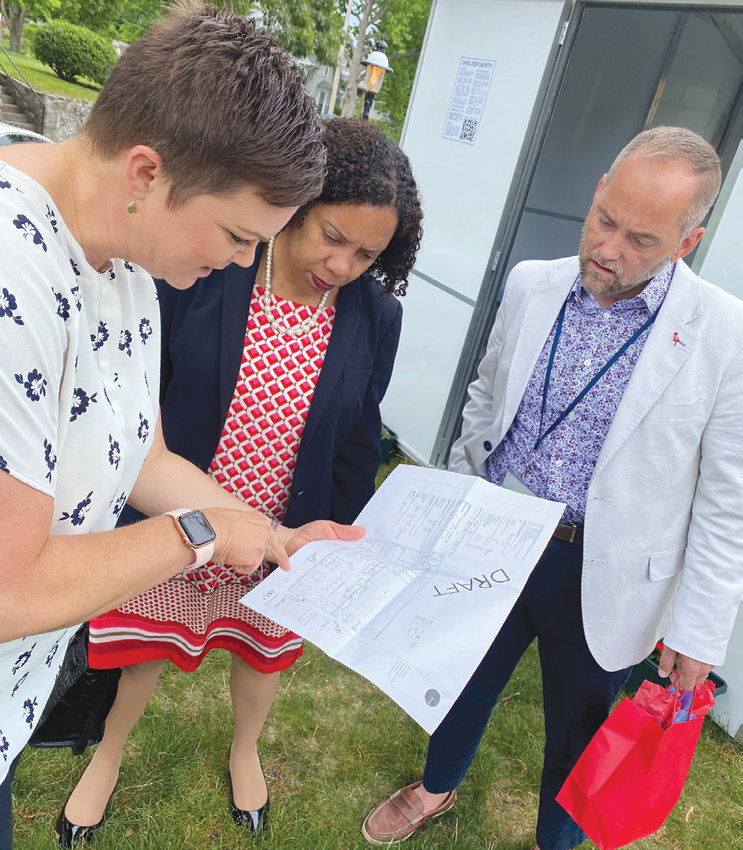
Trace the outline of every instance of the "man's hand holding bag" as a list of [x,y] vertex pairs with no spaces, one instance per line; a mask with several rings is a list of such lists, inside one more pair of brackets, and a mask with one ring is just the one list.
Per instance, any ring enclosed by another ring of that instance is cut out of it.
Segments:
[[679,798],[690,767],[704,717],[714,703],[714,684],[708,681],[688,692],[678,694],[674,676],[668,689],[645,680],[633,699],[624,698],[595,735],[574,767],[556,799],[601,850],[614,850],[657,831],[664,822]]

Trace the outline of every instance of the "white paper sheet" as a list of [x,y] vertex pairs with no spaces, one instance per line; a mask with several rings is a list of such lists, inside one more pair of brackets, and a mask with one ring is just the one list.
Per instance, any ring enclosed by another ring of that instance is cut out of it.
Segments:
[[492,60],[461,57],[457,75],[449,104],[442,134],[444,138],[474,145],[484,110],[486,100],[496,63]]
[[394,470],[359,516],[358,523],[366,526],[366,537],[359,542],[313,542],[291,557],[292,571],[276,570],[241,600],[248,606],[306,638],[330,655],[375,683],[429,733],[435,730],[473,673],[506,618],[561,517],[564,505],[509,491],[473,476],[401,464]]

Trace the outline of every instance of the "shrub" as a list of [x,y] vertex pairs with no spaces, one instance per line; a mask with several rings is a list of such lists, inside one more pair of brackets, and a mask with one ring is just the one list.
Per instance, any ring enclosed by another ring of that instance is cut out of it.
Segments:
[[29,22],[24,27],[22,35],[22,48],[21,52],[26,55],[32,55],[32,45],[40,25],[34,22]]
[[115,51],[110,41],[85,28],[63,21],[56,21],[41,26],[36,33],[33,44],[34,53],[37,59],[50,66],[57,76],[69,82],[75,82],[77,77],[85,77],[101,85],[105,83],[117,59]]

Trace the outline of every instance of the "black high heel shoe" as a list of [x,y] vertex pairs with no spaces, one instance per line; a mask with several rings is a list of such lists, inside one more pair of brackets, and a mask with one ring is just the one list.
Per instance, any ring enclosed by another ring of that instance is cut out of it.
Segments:
[[70,797],[64,804],[57,820],[55,828],[58,836],[60,846],[67,848],[79,847],[86,843],[92,841],[96,830],[102,826],[107,816],[109,807],[113,793],[113,791],[106,804],[103,815],[100,821],[94,825],[80,826],[69,821],[65,814],[66,805]]
[[[230,754],[228,751],[228,759],[227,772],[229,784],[229,795],[230,811],[234,821],[238,825],[257,835],[263,832],[267,826],[270,804],[270,800],[268,792],[268,787],[266,782],[267,796],[266,803],[258,809],[254,810],[246,810],[238,808],[235,803],[229,762],[230,760]],[[259,756],[259,763],[263,774],[262,764]]]

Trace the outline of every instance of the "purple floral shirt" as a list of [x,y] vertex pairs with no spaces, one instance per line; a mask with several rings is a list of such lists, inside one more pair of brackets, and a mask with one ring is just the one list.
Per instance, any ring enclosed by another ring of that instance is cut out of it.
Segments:
[[675,265],[668,263],[635,298],[619,301],[604,310],[582,286],[578,276],[568,296],[562,331],[556,350],[541,430],[540,419],[546,369],[556,330],[555,322],[538,358],[515,418],[505,438],[488,459],[488,476],[490,481],[501,485],[509,470],[538,496],[567,504],[563,520],[582,522],[585,511],[588,487],[605,438],[651,328],[647,329],[610,368],[560,425],[544,439],[525,472],[528,459],[540,433],[544,433],[620,347],[630,338],[661,305],[671,283]]

